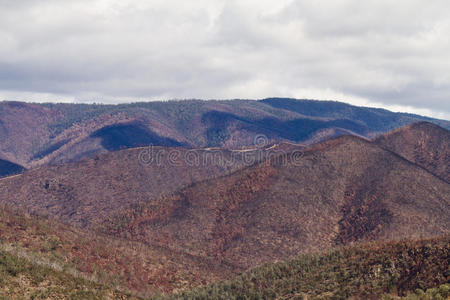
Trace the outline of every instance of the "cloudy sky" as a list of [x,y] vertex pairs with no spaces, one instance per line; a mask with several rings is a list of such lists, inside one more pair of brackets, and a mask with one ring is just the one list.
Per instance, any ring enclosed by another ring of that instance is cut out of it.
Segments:
[[378,106],[398,111],[415,112],[450,119],[450,2],[446,0],[332,0],[297,1],[287,0],[197,0],[189,1],[177,0],[64,0],[0,0],[0,99],[37,101],[118,102],[187,98],[220,99],[242,98],[253,99],[275,96],[316,99],[332,99],[359,105]]

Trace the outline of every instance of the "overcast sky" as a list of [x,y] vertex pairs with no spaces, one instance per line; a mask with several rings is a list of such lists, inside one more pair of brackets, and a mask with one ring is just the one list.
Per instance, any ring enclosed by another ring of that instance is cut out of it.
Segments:
[[379,106],[398,111],[415,112],[450,119],[450,1],[446,0],[364,0],[335,1],[247,0],[236,1],[214,0],[173,1],[169,0],[88,0],[0,0],[0,99],[37,101],[118,102],[195,98],[208,99],[227,99],[238,98],[255,99],[275,96],[337,100],[359,105]]

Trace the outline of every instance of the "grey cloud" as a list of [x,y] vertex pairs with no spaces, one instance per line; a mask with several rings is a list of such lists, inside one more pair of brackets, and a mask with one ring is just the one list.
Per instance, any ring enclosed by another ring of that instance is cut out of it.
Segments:
[[422,0],[400,1],[358,1],[354,0],[330,1],[246,1],[204,0],[192,2],[171,0],[137,1],[93,1],[19,0],[15,1],[0,1],[0,95],[27,93],[61,94],[80,100],[95,96],[109,101],[119,101],[125,97],[130,99],[181,98],[257,98],[273,96],[320,98],[323,91],[342,100],[351,102],[356,99],[392,106],[429,109],[431,113],[441,113],[450,117],[450,40],[450,21],[447,16],[450,6],[446,0],[426,1]]

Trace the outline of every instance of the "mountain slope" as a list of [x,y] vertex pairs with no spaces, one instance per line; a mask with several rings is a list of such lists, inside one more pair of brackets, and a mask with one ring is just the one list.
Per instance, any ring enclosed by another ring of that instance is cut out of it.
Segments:
[[261,101],[243,100],[221,101],[204,101],[196,100],[138,103],[114,105],[82,104],[32,104],[17,102],[0,102],[0,158],[15,162],[28,168],[48,164],[76,161],[84,157],[91,157],[97,153],[147,145],[205,147],[224,146],[230,148],[239,148],[253,144],[255,135],[265,135],[270,141],[313,142],[344,134],[354,134],[367,137],[418,121],[426,120],[450,129],[450,122],[408,114],[395,113],[384,110],[352,106],[345,103],[287,99],[266,99]]
[[27,161],[31,158],[32,153],[38,150],[39,144],[47,142],[51,139],[51,134],[47,126],[61,118],[60,114],[56,111],[46,108],[41,105],[16,102],[0,102],[0,158],[26,166]]
[[290,154],[269,160],[226,176],[194,184],[169,197],[165,197],[137,209],[125,212],[105,224],[107,232],[145,242],[152,245],[169,245],[173,249],[196,255],[203,255],[225,259],[246,267],[251,267],[266,262],[288,257],[298,252],[310,252],[354,242],[449,234],[450,224],[450,185],[421,168],[390,152],[385,150],[370,142],[356,137],[347,136],[315,145],[302,155]]
[[0,298],[3,299],[99,299],[139,299],[137,298],[89,281],[74,277],[70,275],[32,262],[24,258],[19,257],[11,253],[0,250]]
[[[14,260],[27,261],[32,264],[31,271],[36,267],[41,279],[36,285],[32,282],[27,281],[25,285],[30,285],[37,289],[43,281],[47,287],[52,283],[66,286],[58,279],[59,275],[65,280],[76,279],[80,282],[89,283],[89,286],[102,286],[109,290],[115,290],[128,291],[134,295],[148,295],[158,292],[167,292],[210,283],[216,280],[224,279],[244,270],[226,263],[193,256],[180,252],[175,252],[163,247],[155,247],[136,242],[127,241],[106,236],[84,229],[79,229],[57,222],[23,214],[0,207],[0,296],[4,288],[14,286],[13,282],[20,281],[21,275],[15,273],[27,273],[31,268],[20,268],[20,272],[14,272],[10,282],[2,282],[2,256],[9,256]],[[43,269],[52,270],[52,279],[45,276],[47,272]],[[11,260],[7,257],[6,264]]]
[[194,182],[212,178],[227,174],[259,159],[260,150],[232,151],[221,149],[196,149],[155,147],[130,149],[103,154],[90,159],[85,159],[78,162],[48,166],[44,166],[27,171],[19,176],[0,179],[0,204],[16,207],[33,214],[54,218],[67,223],[83,227],[88,226],[94,227],[120,210],[133,207],[141,203],[145,203],[171,193]]
[[348,248],[339,248],[328,252],[321,250],[318,254],[297,255],[284,262],[269,264],[247,272],[237,277],[244,269],[219,260],[210,260],[205,257],[195,257],[163,248],[150,246],[100,235],[84,230],[79,230],[54,221],[28,216],[0,208],[0,296],[7,299],[40,298],[63,299],[136,299],[136,295],[152,299],[233,299],[251,295],[271,299],[278,295],[287,298],[304,296],[343,299],[350,295],[373,298],[383,293],[402,294],[421,288],[437,287],[448,280],[448,259],[450,246],[448,237],[429,240],[409,241],[405,240],[393,242],[364,244]]
[[[312,146],[305,153],[299,145],[282,144],[249,153],[268,153],[268,161],[247,167],[265,156],[259,156],[250,162],[246,160],[248,151],[232,151],[220,149],[198,150],[159,147],[145,148],[118,151],[73,163],[42,167],[28,171],[21,175],[0,180],[0,203],[81,227],[102,228],[108,233],[162,247],[169,245],[174,250],[196,256],[224,259],[247,268],[269,261],[287,257],[301,251],[307,252],[360,241],[446,234],[449,227],[450,185],[414,164],[366,140],[349,135]],[[219,163],[209,156],[219,153]],[[276,152],[284,148],[292,152]],[[233,164],[222,164],[229,160]]]
[[430,123],[426,122],[420,122],[396,130],[380,136],[375,139],[375,143],[386,149],[390,150],[411,161],[419,165],[450,183],[450,131]]

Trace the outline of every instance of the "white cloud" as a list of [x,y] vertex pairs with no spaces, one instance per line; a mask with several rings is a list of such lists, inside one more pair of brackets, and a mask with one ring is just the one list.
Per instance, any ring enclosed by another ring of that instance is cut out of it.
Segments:
[[450,33],[449,2],[441,0],[365,1],[350,0],[334,1],[265,1],[209,0],[185,1],[76,0],[60,1],[52,0],[34,1],[28,0],[0,1],[0,97],[23,99],[41,97],[43,102],[63,98],[78,101],[102,99],[109,102],[149,99],[190,98],[258,98],[277,96],[308,98],[335,99],[357,104],[374,104],[391,109],[425,113],[430,115],[447,118],[450,114]]

